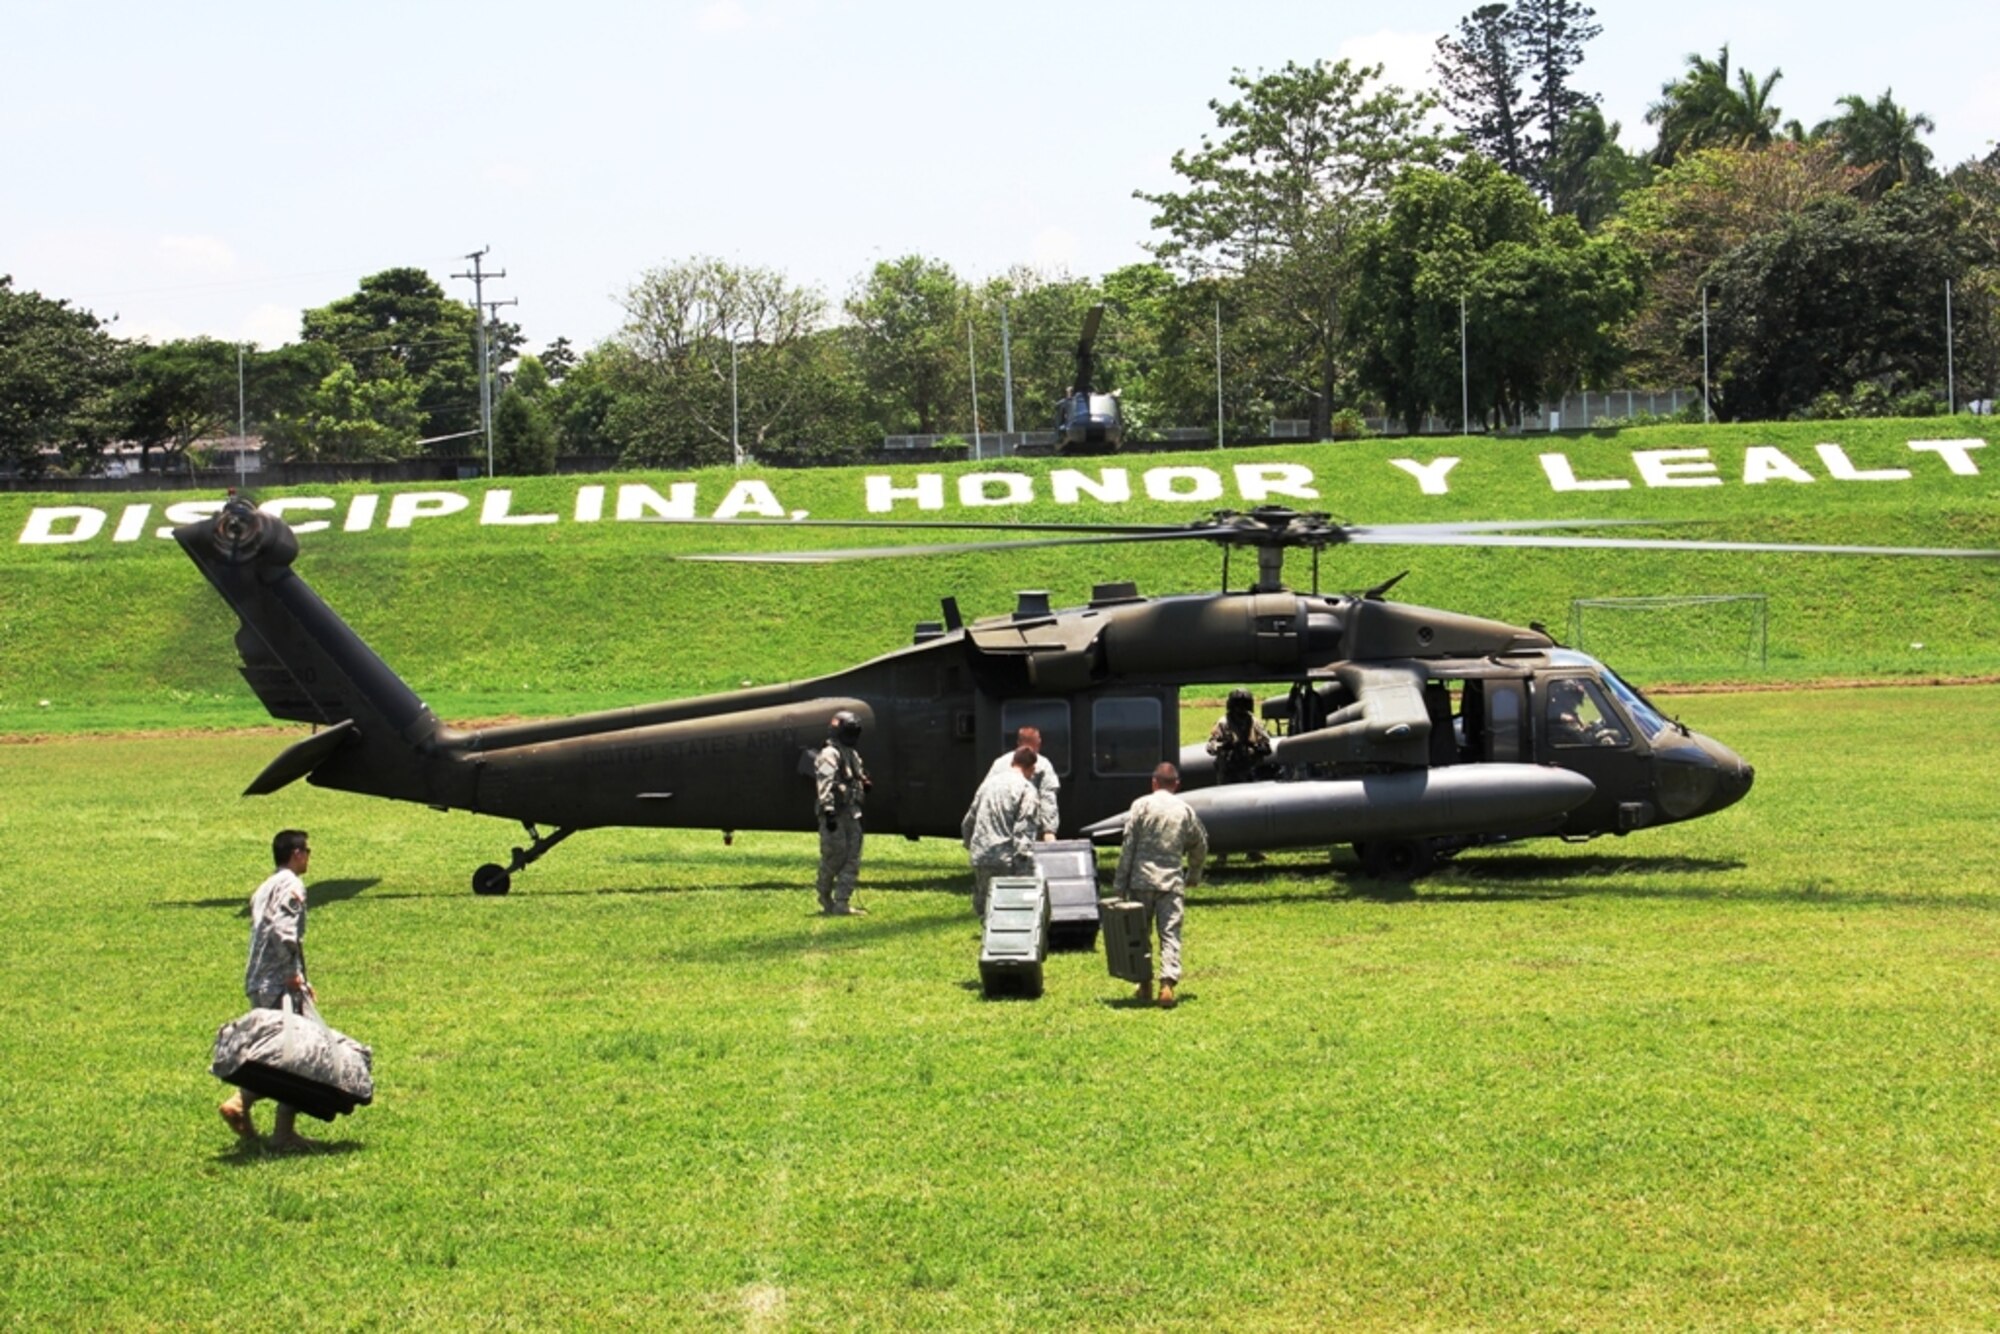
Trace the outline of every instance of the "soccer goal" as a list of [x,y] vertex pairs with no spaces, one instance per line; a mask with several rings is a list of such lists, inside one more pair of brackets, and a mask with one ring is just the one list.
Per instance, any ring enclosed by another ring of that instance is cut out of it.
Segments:
[[1571,600],[1570,645],[1624,671],[1673,669],[1695,671],[1716,671],[1768,666],[1768,606],[1765,594],[1715,594],[1676,596],[1581,598]]

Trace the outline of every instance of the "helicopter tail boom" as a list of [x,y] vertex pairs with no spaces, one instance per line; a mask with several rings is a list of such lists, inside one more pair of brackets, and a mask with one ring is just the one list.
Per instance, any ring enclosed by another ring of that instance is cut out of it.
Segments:
[[[252,784],[248,794],[268,792],[309,774],[320,784],[412,800],[427,800],[419,757],[443,730],[432,711],[290,567],[299,545],[287,524],[238,497],[212,518],[175,528],[175,539],[241,621],[235,639],[244,678],[273,718],[310,723],[328,729],[284,753]],[[340,782],[342,772],[353,774],[356,781]]]

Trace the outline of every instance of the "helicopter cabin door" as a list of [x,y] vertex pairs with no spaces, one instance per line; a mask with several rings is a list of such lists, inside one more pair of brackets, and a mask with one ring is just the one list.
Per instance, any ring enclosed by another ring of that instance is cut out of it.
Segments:
[[1127,810],[1131,802],[1149,790],[1151,775],[1160,761],[1178,758],[1179,740],[1178,691],[1158,688],[1055,697],[1022,697],[999,701],[992,754],[1001,755],[1023,725],[1032,725],[1042,733],[1042,751],[1060,778],[1061,835],[1070,838],[1079,827]]

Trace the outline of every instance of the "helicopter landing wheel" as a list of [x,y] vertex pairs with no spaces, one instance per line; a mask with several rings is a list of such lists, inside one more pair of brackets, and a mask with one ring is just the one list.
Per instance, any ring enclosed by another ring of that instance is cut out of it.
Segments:
[[1428,840],[1385,840],[1354,843],[1353,847],[1364,875],[1373,878],[1408,883],[1435,869],[1437,859],[1435,851]]
[[506,895],[511,887],[511,874],[507,868],[492,862],[479,867],[472,876],[472,888],[475,895],[489,896]]

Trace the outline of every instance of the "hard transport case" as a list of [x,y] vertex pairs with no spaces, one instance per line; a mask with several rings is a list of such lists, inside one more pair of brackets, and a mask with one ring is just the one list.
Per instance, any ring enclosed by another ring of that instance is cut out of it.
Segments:
[[1032,852],[1035,869],[1047,883],[1050,913],[1049,948],[1053,951],[1089,951],[1095,949],[1099,926],[1097,870],[1093,843],[1086,838],[1035,843]]
[[1112,976],[1137,984],[1150,981],[1152,977],[1150,914],[1145,904],[1135,900],[1104,900],[1099,906],[1107,967]]
[[989,997],[1005,995],[1039,998],[1043,991],[1043,963],[1047,952],[1048,900],[1045,885],[1040,876],[1003,876],[990,881],[987,912],[984,922],[979,966],[983,993]]

